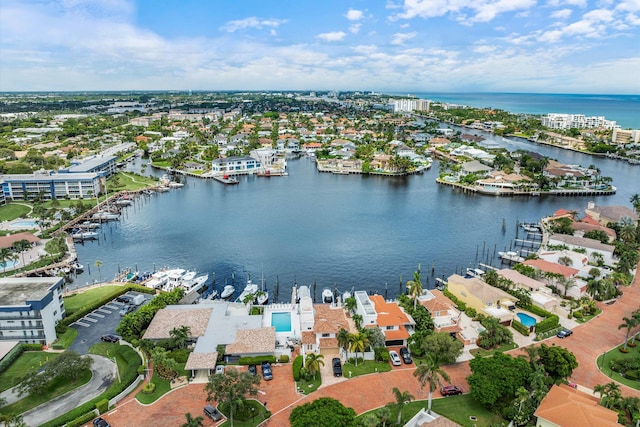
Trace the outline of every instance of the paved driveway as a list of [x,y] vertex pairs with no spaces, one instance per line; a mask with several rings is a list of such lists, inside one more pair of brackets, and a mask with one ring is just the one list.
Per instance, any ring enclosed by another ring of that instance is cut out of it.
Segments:
[[71,410],[103,393],[111,384],[116,377],[116,367],[114,363],[106,357],[95,355],[89,355],[94,361],[92,368],[92,377],[90,381],[84,385],[64,395],[43,404],[34,409],[23,414],[23,419],[28,426],[38,426]]

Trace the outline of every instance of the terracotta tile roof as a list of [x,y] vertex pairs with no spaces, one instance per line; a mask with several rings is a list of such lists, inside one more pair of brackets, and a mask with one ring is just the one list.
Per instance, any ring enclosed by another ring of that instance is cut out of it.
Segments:
[[212,353],[190,353],[187,361],[185,365],[185,370],[213,369],[215,368],[217,361],[218,352],[214,352]]
[[551,273],[560,274],[568,278],[576,275],[580,272],[577,269],[559,264],[547,261],[540,259],[531,259],[523,262],[523,264],[533,267],[544,272]]
[[604,244],[597,240],[582,237],[560,234],[554,234],[549,237],[549,241],[559,241],[568,245],[578,246],[603,251],[609,252],[613,252],[616,247],[612,245]]
[[0,237],[0,248],[9,248],[13,246],[17,242],[21,240],[26,240],[30,243],[38,242],[40,239],[31,233],[27,232],[21,232]]
[[377,322],[378,326],[396,326],[409,324],[411,323],[407,315],[404,313],[396,302],[387,303],[381,295],[373,295],[368,298],[373,302],[377,315]]
[[252,329],[237,330],[236,337],[234,342],[226,346],[226,353],[233,354],[269,353],[273,353],[275,349],[276,334],[275,327],[262,327],[264,328]]
[[316,334],[315,332],[307,331],[303,331],[302,334],[302,343],[305,344],[315,344],[316,342]]
[[553,217],[557,218],[561,217],[565,217],[567,216],[571,217],[573,216],[571,212],[565,209],[558,209],[558,210],[554,212]]
[[450,299],[443,295],[441,291],[434,289],[429,291],[430,293],[436,297],[430,300],[425,300],[419,301],[431,314],[435,313],[439,311],[445,311],[453,309],[456,310],[455,305]]
[[331,348],[338,348],[338,342],[337,338],[321,338],[319,341],[320,345],[320,349]]
[[406,339],[410,336],[407,330],[402,326],[397,330],[383,330],[386,340],[393,340]]
[[314,331],[316,333],[338,333],[342,328],[349,330],[349,324],[346,318],[345,311],[341,308],[332,308],[327,304],[314,304],[315,315]]
[[517,285],[523,285],[527,288],[534,290],[536,290],[547,285],[539,281],[524,275],[515,270],[509,269],[502,269],[497,271],[498,275],[513,282]]
[[607,234],[610,237],[614,239],[616,238],[616,234],[615,230],[608,228],[603,226],[598,223],[594,224],[590,222],[585,222],[584,220],[580,222],[574,222],[570,225],[574,230],[586,232],[596,230],[600,230]]
[[204,335],[212,312],[213,308],[209,308],[195,309],[191,307],[177,308],[173,309],[165,308],[158,311],[146,331],[143,337],[145,339],[163,339],[170,338],[170,331],[181,326],[188,326],[190,329],[191,338],[196,338]]
[[599,405],[599,399],[563,384],[559,386],[553,386],[536,411],[534,415],[556,425],[564,427],[598,427],[621,426],[617,423],[618,417],[616,412]]

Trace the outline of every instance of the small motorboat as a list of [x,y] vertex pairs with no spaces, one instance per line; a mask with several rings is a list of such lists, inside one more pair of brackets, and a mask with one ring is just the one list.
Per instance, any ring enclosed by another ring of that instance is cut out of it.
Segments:
[[223,299],[228,299],[235,293],[235,289],[233,285],[226,285],[223,290],[220,296]]

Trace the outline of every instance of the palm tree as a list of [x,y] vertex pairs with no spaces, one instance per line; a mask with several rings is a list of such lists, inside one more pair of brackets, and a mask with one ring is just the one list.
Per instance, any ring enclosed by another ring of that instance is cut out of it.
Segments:
[[190,326],[184,325],[179,327],[175,328],[170,331],[170,336],[174,341],[177,347],[184,348],[189,338],[190,332]]
[[624,323],[620,324],[617,329],[627,328],[627,330],[625,340],[624,350],[626,351],[627,349],[628,340],[629,336],[630,333],[633,328],[638,325],[638,320],[634,317],[632,316],[631,318],[625,317],[622,319]]
[[636,229],[633,225],[629,224],[621,228],[618,234],[618,237],[622,240],[627,243],[630,243],[634,241],[636,236]]
[[0,262],[2,263],[3,267],[3,273],[6,272],[7,260],[8,262],[11,257],[12,253],[10,249],[6,248],[1,248],[0,251]]
[[592,298],[597,299],[600,295],[602,291],[603,286],[602,285],[602,281],[594,279],[592,279],[587,281],[586,288],[586,293],[592,297]]
[[99,273],[99,280],[101,283],[101,271],[102,261],[98,260],[96,260],[94,264],[98,269]]
[[431,414],[432,400],[432,394],[436,389],[439,384],[441,384],[442,380],[449,382],[450,378],[446,372],[440,368],[438,361],[429,354],[427,354],[425,362],[420,364],[415,371],[413,375],[417,378],[420,383],[422,388],[428,384],[429,388],[428,401],[428,413]]
[[408,403],[414,399],[414,396],[407,391],[400,392],[400,390],[394,387],[392,391],[397,402],[390,404],[397,408],[398,413],[397,424],[401,424],[402,409],[406,403]]
[[563,286],[564,290],[564,298],[568,297],[567,296],[568,290],[573,287],[577,286],[577,285],[574,278],[562,276],[559,279],[560,284]]
[[355,364],[357,367],[357,353],[362,351],[364,359],[364,352],[365,348],[369,345],[369,340],[366,334],[362,332],[360,332],[353,334],[349,334],[349,341],[350,345],[349,350],[356,354],[355,360]]
[[599,393],[601,397],[601,403],[607,408],[613,407],[616,403],[621,397],[620,386],[613,382],[603,385],[598,384],[594,388],[594,393]]
[[26,239],[22,239],[22,240],[15,242],[13,246],[18,251],[19,251],[22,257],[22,264],[23,268],[25,266],[24,257],[24,251],[25,251],[31,247],[31,243],[27,240]]
[[352,319],[354,322],[357,329],[360,329],[362,325],[363,318],[362,315],[358,314],[354,314],[353,316],[352,314]]
[[414,312],[417,305],[417,300],[422,294],[423,290],[423,286],[421,282],[421,276],[420,271],[415,271],[414,274],[413,280],[407,281],[406,285],[408,289],[410,297],[413,299],[414,303]]
[[323,362],[324,355],[315,353],[310,353],[306,355],[305,366],[309,373],[311,373],[314,377],[314,381],[316,378],[316,373],[320,370],[320,365],[324,366],[324,360]]
[[344,300],[344,305],[345,309],[347,309],[349,313],[354,313],[357,307],[357,303],[356,298],[352,296]]
[[190,413],[186,413],[185,415],[187,422],[181,425],[181,427],[201,427],[205,424],[203,424],[204,419],[202,416],[198,416],[194,418],[192,416]]
[[349,332],[345,329],[343,328],[342,327],[336,336],[338,343],[339,347],[341,347],[345,352],[348,350],[350,341],[349,340]]
[[634,208],[634,209],[639,216],[640,214],[640,194],[636,193],[637,194],[632,195],[630,199],[630,201],[632,204]]
[[567,256],[563,256],[558,258],[558,264],[564,265],[565,266],[569,266],[573,265],[573,262],[571,258]]

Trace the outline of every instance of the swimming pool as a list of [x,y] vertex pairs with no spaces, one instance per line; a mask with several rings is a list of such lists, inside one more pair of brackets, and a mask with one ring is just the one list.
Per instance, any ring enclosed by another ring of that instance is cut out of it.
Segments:
[[11,223],[11,227],[14,228],[33,229],[37,229],[38,225],[35,220],[21,220],[19,221],[15,221]]
[[276,332],[286,332],[291,331],[291,313],[287,312],[274,312],[271,316],[271,326],[274,326],[276,328]]
[[524,326],[529,327],[535,326],[537,322],[538,321],[534,318],[525,313],[520,312],[516,314],[518,315],[519,320]]
[[0,269],[4,270],[4,269],[8,268],[12,268],[16,267],[19,263],[19,261],[8,261],[5,263],[0,263]]

